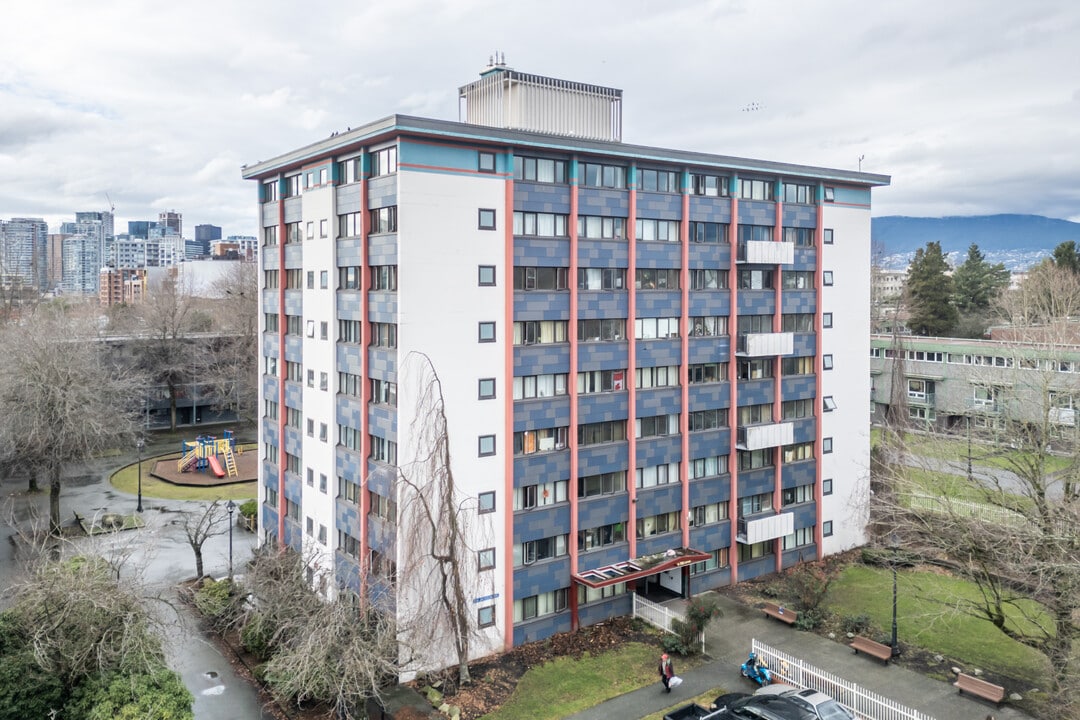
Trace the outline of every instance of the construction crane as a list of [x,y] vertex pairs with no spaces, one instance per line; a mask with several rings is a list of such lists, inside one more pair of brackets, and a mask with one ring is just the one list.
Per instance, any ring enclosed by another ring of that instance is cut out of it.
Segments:
[[106,190],[105,194],[110,206],[110,214],[115,214],[115,206],[111,200],[111,197],[110,197],[108,192]]

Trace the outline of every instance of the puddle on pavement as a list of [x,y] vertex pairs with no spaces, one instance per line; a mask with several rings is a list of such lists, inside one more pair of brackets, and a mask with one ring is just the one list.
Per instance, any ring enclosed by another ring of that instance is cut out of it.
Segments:
[[220,682],[219,675],[216,671],[212,671],[203,672],[203,677],[213,684],[209,687],[201,691],[200,695],[207,696],[222,695],[226,689],[225,685]]

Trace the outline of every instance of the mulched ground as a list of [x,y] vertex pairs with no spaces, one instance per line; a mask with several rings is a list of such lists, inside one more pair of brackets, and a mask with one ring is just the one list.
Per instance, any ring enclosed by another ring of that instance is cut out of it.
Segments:
[[154,477],[178,485],[208,487],[213,487],[253,481],[257,479],[259,456],[257,450],[248,450],[241,453],[234,453],[237,466],[238,476],[217,478],[209,468],[203,471],[194,470],[182,473],[178,471],[177,466],[178,455],[169,458],[156,461],[150,474]]

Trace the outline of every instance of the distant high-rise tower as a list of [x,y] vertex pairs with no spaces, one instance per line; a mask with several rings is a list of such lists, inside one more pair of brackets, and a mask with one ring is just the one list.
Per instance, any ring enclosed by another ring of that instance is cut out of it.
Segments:
[[201,254],[205,256],[210,253],[211,242],[222,239],[222,228],[211,224],[203,224],[195,226],[195,240],[201,247]]
[[101,264],[100,260],[98,239],[84,234],[65,237],[62,242],[62,273],[61,288],[66,294],[95,295],[98,291],[98,278]]
[[0,284],[5,286],[20,285],[43,289],[48,286],[47,244],[48,240],[48,226],[44,219],[38,218],[14,218],[9,221],[0,221]]
[[[93,240],[95,245],[94,252],[89,254],[80,249],[78,255],[90,261],[92,255],[92,266],[79,271],[81,276],[93,277],[96,285],[99,266],[107,261],[114,238],[115,215],[110,211],[84,211],[75,213],[75,221],[62,223],[60,230],[63,235],[83,235]],[[67,260],[61,260],[60,265],[56,265],[57,260],[50,255],[50,277],[55,278],[62,277],[65,272],[64,264]]]
[[174,232],[178,236],[182,236],[182,213],[171,210],[159,213],[159,219],[158,224],[163,230],[163,234],[170,234],[170,230]]

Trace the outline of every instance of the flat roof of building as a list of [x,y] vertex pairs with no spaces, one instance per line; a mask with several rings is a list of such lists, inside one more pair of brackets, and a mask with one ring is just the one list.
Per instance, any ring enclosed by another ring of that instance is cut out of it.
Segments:
[[622,142],[589,140],[550,134],[498,128],[451,121],[395,114],[360,127],[333,134],[326,138],[267,160],[242,168],[242,178],[259,179],[279,173],[299,169],[313,158],[346,154],[361,147],[400,135],[435,136],[449,140],[502,147],[509,145],[550,152],[572,152],[633,160],[770,174],[868,186],[883,186],[891,184],[891,176],[762,160],[630,144]]

